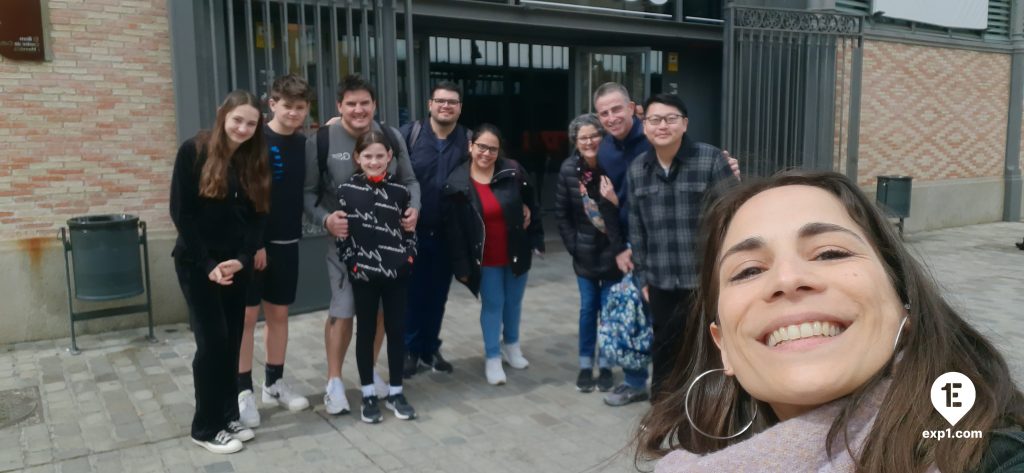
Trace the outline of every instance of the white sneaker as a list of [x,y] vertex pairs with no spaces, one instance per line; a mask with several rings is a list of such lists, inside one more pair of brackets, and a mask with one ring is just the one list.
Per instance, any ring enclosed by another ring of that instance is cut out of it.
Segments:
[[239,440],[233,437],[226,431],[221,430],[212,440],[204,441],[199,440],[190,437],[192,442],[206,449],[212,453],[223,454],[229,454],[241,451],[244,447],[243,443]]
[[345,389],[342,381],[338,378],[333,378],[329,380],[324,397],[324,404],[327,413],[332,415],[347,414],[350,412],[350,407],[345,394]]
[[501,385],[506,383],[506,377],[502,366],[502,362],[501,358],[487,358],[485,364],[485,373],[488,383],[492,385]]
[[375,392],[378,398],[383,400],[388,398],[390,389],[389,390],[389,385],[378,373],[374,372],[374,384]]
[[503,344],[501,351],[503,360],[508,363],[510,367],[517,369],[526,369],[529,365],[528,360],[523,356],[519,342],[514,344]]
[[255,438],[254,431],[237,421],[230,422],[225,430],[234,438],[242,442],[246,442]]
[[254,394],[251,390],[245,390],[238,395],[238,401],[241,424],[249,428],[255,428],[259,426],[261,421],[260,415],[258,411]]
[[279,404],[291,411],[299,411],[309,407],[309,401],[303,396],[299,395],[293,391],[291,387],[282,380],[278,380],[273,386],[264,386],[262,390],[262,403],[267,404],[275,405]]

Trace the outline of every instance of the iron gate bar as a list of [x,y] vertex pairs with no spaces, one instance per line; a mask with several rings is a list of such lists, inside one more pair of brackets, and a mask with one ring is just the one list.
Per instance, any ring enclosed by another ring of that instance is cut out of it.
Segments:
[[253,31],[253,15],[252,0],[245,0],[246,26],[246,35],[247,55],[249,71],[249,90],[256,90],[255,53],[255,37]]
[[863,39],[860,37],[852,39],[858,44],[853,52],[851,71],[850,104],[848,130],[846,176],[856,183],[858,178],[859,142],[859,131],[861,96],[861,84],[860,79],[862,71],[863,49]]
[[227,0],[226,4],[228,25],[228,44],[229,66],[231,89],[232,91],[238,89],[238,81],[236,63],[237,65],[236,50],[234,15],[234,0]]
[[360,12],[361,22],[361,26],[359,34],[360,60],[360,68],[359,72],[366,80],[370,80],[369,73],[370,66],[369,57],[369,24],[368,20],[369,0],[362,0],[362,8]]
[[355,64],[354,60],[355,56],[354,45],[354,31],[353,12],[350,0],[346,2],[346,35],[347,37],[345,45],[348,66],[347,73],[350,74],[354,73],[355,69]]
[[281,75],[283,75],[291,73],[290,63],[289,38],[290,40],[288,31],[289,23],[288,6],[287,2],[279,2],[279,15],[281,19],[280,24],[280,33],[282,40],[282,52],[283,70]]
[[[404,7],[404,31],[406,55],[406,80],[407,96],[410,119],[414,121],[415,117],[421,116],[417,113],[420,106],[419,102],[418,104],[415,83],[415,70],[413,57],[415,56],[415,43],[413,29],[412,0],[405,0]],[[507,57],[508,42],[505,42],[505,56]],[[506,59],[505,63],[507,66],[508,62]]]
[[[324,80],[324,75],[328,67],[325,67],[325,63],[323,53],[323,36],[321,6],[319,1],[314,1],[312,5],[314,9],[314,21],[315,25],[314,30],[316,50],[316,78],[318,109],[322,115],[325,102],[325,94],[326,86],[330,83]],[[335,63],[333,57],[329,62],[330,66]],[[304,65],[303,69],[304,71],[308,68]]]
[[[213,79],[213,83],[216,89],[220,89],[219,71],[217,54],[218,42],[216,31],[215,6],[216,0],[209,0],[208,4],[208,10],[210,26],[210,49],[212,57],[212,61],[215,67],[212,67]],[[213,100],[216,100],[220,97],[218,97]]]
[[306,9],[304,0],[300,0],[295,4],[298,11],[298,41],[297,62],[300,69],[301,76],[308,82],[310,80],[308,76],[308,65],[306,38],[306,29],[307,25],[306,18]]
[[[263,79],[266,85],[264,91],[268,97],[272,86],[274,67],[271,48],[272,44],[272,32],[270,0],[263,0],[263,5],[262,12],[264,44],[264,58]],[[254,92],[259,89],[258,85],[254,84],[252,89]]]
[[318,118],[318,123],[324,123],[327,116],[327,110],[331,110],[329,104],[334,102],[332,98],[334,96],[330,92],[331,88],[338,82],[338,78],[340,61],[337,44],[338,40],[338,18],[339,10],[336,2],[332,2],[329,7],[330,15],[330,46],[331,66],[328,71],[325,98],[324,103],[319,107],[320,111],[320,115]]

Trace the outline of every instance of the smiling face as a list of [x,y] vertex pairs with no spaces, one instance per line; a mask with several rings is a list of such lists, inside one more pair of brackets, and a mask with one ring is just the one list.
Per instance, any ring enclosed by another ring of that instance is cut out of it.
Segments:
[[727,230],[720,253],[717,274],[719,324],[711,325],[711,334],[719,348],[727,374],[734,374],[745,390],[755,398],[770,404],[778,417],[784,420],[853,392],[880,370],[893,355],[893,347],[905,310],[865,232],[853,221],[837,197],[824,190],[809,186],[793,185],[769,189],[754,196],[738,209]]
[[489,132],[484,132],[479,134],[469,146],[472,165],[480,170],[488,170],[492,169],[496,160],[497,160],[500,148],[500,142],[497,136]]
[[635,103],[630,101],[621,92],[615,91],[601,96],[595,100],[594,109],[602,125],[609,134],[620,140],[626,138],[629,134],[632,128],[635,109]]
[[250,105],[239,105],[227,113],[225,117],[224,129],[229,139],[230,147],[235,149],[253,136],[259,123],[260,117],[260,111]]
[[445,125],[455,124],[461,115],[462,105],[460,96],[457,92],[444,89],[436,89],[428,103],[431,118],[440,124]]
[[584,125],[580,127],[575,138],[576,147],[581,156],[591,161],[597,157],[597,152],[602,140],[602,134],[592,125]]
[[283,98],[279,100],[270,99],[268,102],[270,108],[273,113],[273,118],[272,122],[278,122],[285,129],[293,132],[301,128],[308,114],[309,108],[309,104],[304,100],[295,100]]
[[375,111],[375,103],[369,91],[365,90],[352,90],[345,93],[342,100],[337,103],[339,113],[341,117],[343,125],[354,137],[370,129],[371,124]]
[[651,103],[646,112],[644,122],[644,133],[650,143],[656,148],[670,147],[679,143],[688,129],[688,118],[682,115],[681,111],[675,107],[660,103]]
[[385,173],[392,157],[392,152],[387,150],[383,144],[379,143],[373,143],[360,152],[357,158],[357,162],[367,177],[379,177]]

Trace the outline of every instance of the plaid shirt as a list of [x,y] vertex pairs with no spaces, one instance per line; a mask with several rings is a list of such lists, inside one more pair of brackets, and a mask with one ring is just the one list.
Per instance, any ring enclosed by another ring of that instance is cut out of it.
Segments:
[[700,216],[706,198],[713,198],[712,194],[719,184],[730,186],[737,182],[726,160],[719,149],[713,146],[695,141],[685,135],[667,175],[653,150],[638,156],[630,166],[627,177],[628,186],[629,240],[633,251],[632,258],[635,268],[633,272],[637,287],[642,288],[647,285],[666,290],[696,287],[698,266],[697,243]]

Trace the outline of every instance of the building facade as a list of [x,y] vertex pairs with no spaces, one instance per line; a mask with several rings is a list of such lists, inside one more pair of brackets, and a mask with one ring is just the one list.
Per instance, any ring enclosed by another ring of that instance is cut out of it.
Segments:
[[[153,295],[157,322],[183,321],[187,317],[169,255],[176,234],[167,214],[169,176],[177,144],[211,123],[218,100],[235,87],[264,94],[274,76],[289,72],[305,75],[317,91],[309,130],[334,115],[334,84],[345,74],[362,73],[378,84],[380,119],[395,126],[422,115],[430,85],[441,79],[456,80],[466,89],[463,123],[496,122],[508,138],[510,153],[524,162],[541,183],[568,153],[564,127],[574,115],[590,110],[590,94],[598,84],[612,79],[628,85],[637,101],[659,91],[679,93],[690,107],[691,132],[697,139],[731,148],[749,174],[765,174],[786,166],[829,168],[846,173],[871,192],[879,175],[898,174],[914,176],[910,231],[1021,218],[1021,109],[1024,102],[1024,5],[990,0],[985,30],[944,28],[873,14],[868,0],[543,0],[304,0],[44,0],[47,61],[0,60],[0,255],[0,281],[11,299],[0,312],[0,344],[67,336],[68,322],[62,246],[55,236],[70,216],[129,212],[148,222]],[[326,289],[317,231],[311,227],[298,309],[316,309]],[[130,316],[86,322],[80,327],[92,332],[141,324],[145,318]]]

